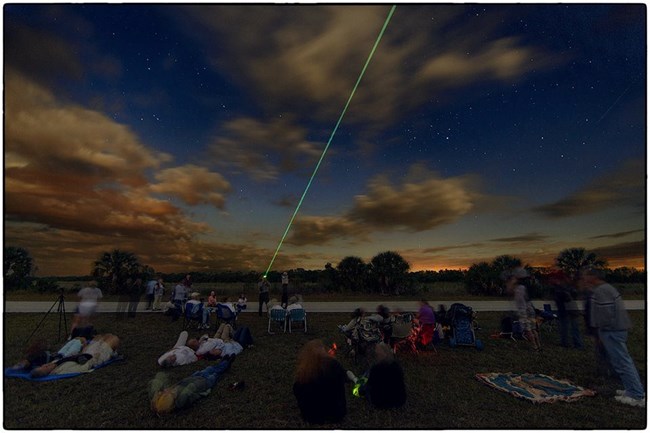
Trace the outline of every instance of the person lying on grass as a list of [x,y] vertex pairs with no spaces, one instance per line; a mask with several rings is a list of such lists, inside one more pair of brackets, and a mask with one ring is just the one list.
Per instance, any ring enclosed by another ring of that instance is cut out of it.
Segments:
[[169,386],[168,376],[163,372],[159,372],[150,383],[149,394],[151,401],[151,409],[159,415],[171,412],[188,406],[200,398],[208,395],[217,382],[230,366],[236,355],[229,355],[224,357],[216,364],[196,372],[173,385]]
[[369,402],[378,409],[397,408],[403,406],[406,401],[406,390],[404,380],[404,374],[402,368],[395,358],[392,350],[389,345],[382,343],[377,343],[370,355],[370,369],[362,376],[358,379],[350,370],[347,373],[348,378],[356,384],[352,394],[358,396],[365,395]]
[[77,337],[70,340],[59,349],[56,354],[52,354],[47,350],[44,342],[40,341],[37,342],[28,347],[26,351],[26,358],[22,360],[12,367],[13,369],[32,370],[45,364],[58,361],[67,357],[79,354],[87,344],[86,338],[82,337]]
[[193,338],[189,340],[187,331],[182,331],[174,347],[161,356],[158,360],[158,364],[164,367],[169,367],[185,365],[195,362],[200,358],[211,359],[217,359],[231,354],[236,355],[242,352],[243,348],[241,344],[234,340],[234,332],[231,325],[222,323],[212,339],[205,335],[199,339]]
[[215,334],[213,338],[209,338],[206,334],[199,339],[199,346],[195,353],[198,358],[202,358],[212,360],[225,357],[231,355],[237,355],[243,351],[243,347],[238,341],[234,340],[234,330],[230,324],[222,323]]
[[193,338],[188,340],[189,335],[187,331],[182,331],[172,349],[160,356],[157,362],[161,367],[169,367],[189,364],[197,361],[198,359],[195,352],[199,347],[199,343],[197,339]]
[[112,334],[98,334],[85,346],[79,355],[71,356],[52,362],[43,365],[31,371],[31,377],[42,377],[51,374],[58,374],[81,373],[89,371],[95,367],[108,361],[117,354],[115,351],[119,345],[120,341],[118,337]]

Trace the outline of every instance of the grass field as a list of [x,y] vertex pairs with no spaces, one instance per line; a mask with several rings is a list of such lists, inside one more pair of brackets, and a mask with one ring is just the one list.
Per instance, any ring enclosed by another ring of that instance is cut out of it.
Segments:
[[[174,323],[161,314],[141,314],[129,319],[117,319],[111,314],[100,314],[95,322],[98,332],[111,332],[121,337],[123,343],[119,351],[126,359],[81,377],[42,383],[4,378],[4,429],[310,429],[301,419],[292,390],[296,354],[303,344],[312,338],[320,338],[328,345],[334,342],[342,346],[344,342],[335,325],[348,322],[347,314],[323,313],[309,315],[309,333],[266,334],[267,319],[248,312],[240,317],[239,324],[251,328],[255,345],[244,351],[209,395],[188,408],[160,418],[149,409],[148,383],[160,369],[156,359],[173,345],[182,326],[182,320]],[[586,339],[586,351],[559,348],[557,336],[552,332],[543,332],[544,352],[532,352],[524,342],[488,338],[499,326],[501,313],[481,313],[478,318],[481,328],[477,335],[486,345],[482,353],[471,347],[440,346],[437,353],[403,354],[398,355],[405,371],[409,399],[404,407],[397,410],[380,411],[372,408],[363,400],[348,394],[348,415],[341,424],[320,426],[329,429],[645,429],[647,420],[646,410],[622,405],[613,400],[614,390],[620,388],[618,381],[596,377],[592,343]],[[574,402],[535,405],[494,390],[478,382],[473,376],[480,372],[526,372],[547,374],[598,391],[596,397],[586,397]],[[26,340],[42,318],[43,314],[4,314],[4,364],[6,368],[19,360]],[[634,326],[627,344],[645,382],[647,376],[647,360],[645,311],[632,311]],[[44,338],[56,347],[58,316],[49,314],[34,338]],[[177,381],[208,364],[208,360],[168,370],[171,381]],[[359,375],[364,369],[339,352],[337,356],[344,366]],[[228,384],[245,379],[247,385],[243,390],[229,391]],[[190,335],[200,336],[199,331],[191,331]]]

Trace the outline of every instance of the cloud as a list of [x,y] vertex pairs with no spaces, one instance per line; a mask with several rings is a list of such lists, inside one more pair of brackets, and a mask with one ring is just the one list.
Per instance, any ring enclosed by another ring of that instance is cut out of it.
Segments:
[[524,235],[510,237],[491,239],[490,242],[509,243],[528,243],[541,241],[545,240],[549,238],[549,236],[535,233],[532,233]]
[[291,172],[300,171],[308,167],[312,168],[315,162],[322,152],[324,145],[307,140],[307,130],[294,124],[289,119],[276,119],[266,122],[259,121],[252,118],[241,117],[230,121],[221,126],[222,131],[210,146],[208,152],[212,161],[220,165],[228,167],[236,171],[243,171],[259,181],[277,179],[282,172]]
[[149,188],[150,191],[160,194],[170,194],[180,198],[186,203],[190,205],[211,204],[220,209],[224,209],[225,199],[224,193],[231,191],[231,185],[221,174],[209,171],[207,168],[190,164],[184,166],[165,169],[160,171],[155,174],[155,178],[160,183],[152,184]]
[[[127,126],[116,123],[102,114],[76,105],[61,103],[49,92],[34,82],[16,73],[6,73],[5,78],[5,240],[28,248],[33,245],[35,257],[52,259],[54,264],[67,261],[58,259],[55,254],[70,255],[71,261],[59,268],[49,265],[58,273],[75,273],[83,260],[90,261],[97,252],[121,247],[147,257],[163,257],[175,259],[174,263],[191,264],[191,244],[199,235],[211,233],[212,229],[205,223],[193,221],[184,211],[167,200],[154,196],[162,194],[178,196],[190,205],[207,203],[223,208],[225,194],[231,186],[221,175],[193,165],[178,167],[160,168],[171,161],[170,155],[150,150]],[[154,173],[157,183],[149,184],[148,172]],[[87,263],[82,269],[84,274],[88,268]],[[26,234],[34,234],[31,241]]]
[[454,222],[470,212],[478,210],[485,197],[476,191],[475,179],[469,175],[443,179],[436,173],[428,171],[419,165],[414,165],[400,185],[393,185],[385,175],[371,180],[366,194],[355,196],[353,206],[341,216],[317,217],[298,217],[294,223],[292,235],[288,241],[297,245],[322,244],[341,237],[356,239],[363,239],[369,232],[402,230],[413,232],[421,232]]
[[643,241],[636,241],[614,244],[590,249],[590,251],[596,254],[597,256],[605,259],[610,267],[626,266],[641,267],[645,267],[645,262],[647,247],[646,242],[642,240]]
[[[39,276],[58,275],[89,275],[94,261],[98,259],[103,252],[118,249],[135,253],[141,263],[153,266],[158,272],[179,272],[212,270],[216,269],[249,270],[265,269],[274,251],[244,243],[240,244],[211,242],[203,242],[194,240],[167,238],[159,241],[154,237],[143,242],[142,238],[135,235],[127,237],[117,237],[107,234],[92,233],[71,229],[56,229],[38,224],[8,221],[6,225],[5,245],[17,245],[27,249],[33,257]],[[301,256],[289,257],[283,254],[277,256],[274,264],[277,268],[290,269],[299,265]]]
[[549,219],[555,219],[600,212],[614,207],[625,206],[632,206],[641,210],[645,205],[645,186],[646,178],[644,161],[637,159],[625,161],[619,168],[608,173],[604,173],[580,190],[573,194],[556,202],[534,208],[533,211]]
[[[219,49],[204,45],[213,64],[221,70],[226,66],[232,78],[249,88],[263,100],[266,113],[291,112],[303,119],[330,122],[338,116],[350,94],[390,9],[388,5],[287,6],[280,8],[262,6],[242,7],[201,5],[181,7],[179,16],[189,18],[186,29],[195,34],[215,34],[198,41],[219,39]],[[398,7],[356,93],[346,120],[380,127],[403,116],[411,109],[459,86],[491,80],[511,81],[533,69],[540,70],[552,64],[541,48],[528,45],[521,39],[496,37],[497,28],[489,24],[495,18],[486,12],[470,22],[456,19],[465,12],[465,5],[429,5],[425,7],[409,5]],[[256,33],[248,33],[239,31],[243,22],[255,22]],[[475,28],[482,28],[480,36],[476,35]]]
[[339,239],[343,238],[352,239],[362,239],[369,233],[369,229],[362,224],[346,217],[325,217],[305,216],[295,220],[292,226],[292,233],[286,242],[288,243],[301,246],[306,245],[320,245],[325,244],[334,239]]
[[643,229],[639,229],[637,230],[633,230],[627,231],[608,234],[600,235],[591,237],[590,239],[595,239],[614,238],[618,238],[627,236],[631,234],[642,233],[645,231]]

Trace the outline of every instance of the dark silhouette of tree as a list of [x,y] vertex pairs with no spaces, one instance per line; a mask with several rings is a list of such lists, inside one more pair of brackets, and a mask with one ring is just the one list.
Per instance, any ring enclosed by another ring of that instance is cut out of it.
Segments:
[[404,287],[407,281],[410,267],[409,263],[398,253],[390,251],[380,253],[371,259],[371,273],[378,285],[378,288],[381,293],[390,293]]
[[126,283],[129,278],[135,277],[141,273],[143,268],[138,261],[137,257],[133,253],[122,251],[116,249],[111,252],[106,252],[102,254],[99,260],[95,261],[92,275],[98,282],[99,287],[111,293],[117,294],[126,293],[127,290]]
[[570,248],[561,251],[555,260],[556,266],[566,273],[571,279],[578,279],[580,270],[585,267],[594,267],[604,269],[607,264],[605,260],[598,258],[596,254],[592,252],[588,252],[583,248]]
[[16,289],[23,289],[29,287],[34,266],[32,257],[25,248],[9,246],[4,248],[4,274],[5,288],[9,290]]
[[340,284],[344,289],[352,291],[363,291],[366,289],[369,270],[369,266],[361,258],[353,256],[349,256],[342,259],[337,266],[338,275]]

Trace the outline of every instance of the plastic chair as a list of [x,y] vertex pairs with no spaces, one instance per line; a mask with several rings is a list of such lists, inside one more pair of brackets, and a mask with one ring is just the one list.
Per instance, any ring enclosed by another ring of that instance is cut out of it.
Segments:
[[307,332],[307,324],[306,313],[304,308],[295,308],[287,311],[288,322],[289,332],[292,333],[292,326],[293,322],[304,322],[304,332]]
[[236,314],[227,306],[223,304],[219,303],[216,307],[216,311],[217,319],[222,322],[230,325],[234,328],[236,328]]
[[551,304],[543,304],[543,311],[541,312],[541,316],[543,319],[542,326],[550,329],[551,330],[555,328],[557,324],[558,320],[558,316],[552,309]]
[[273,308],[269,310],[268,334],[274,334],[271,330],[272,323],[282,326],[284,332],[286,332],[287,322],[287,311],[282,308],[278,309]]
[[183,314],[184,320],[184,329],[188,329],[191,325],[195,324],[198,328],[202,325],[203,315],[203,303],[190,303],[189,301],[184,304],[184,310]]

